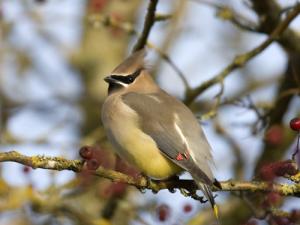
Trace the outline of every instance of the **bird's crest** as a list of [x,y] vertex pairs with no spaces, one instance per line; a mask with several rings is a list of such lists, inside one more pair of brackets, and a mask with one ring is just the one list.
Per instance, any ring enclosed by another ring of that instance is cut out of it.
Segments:
[[132,54],[127,58],[119,65],[112,71],[112,74],[122,75],[126,75],[131,74],[141,69],[145,68],[145,62],[146,50],[144,49],[142,49]]

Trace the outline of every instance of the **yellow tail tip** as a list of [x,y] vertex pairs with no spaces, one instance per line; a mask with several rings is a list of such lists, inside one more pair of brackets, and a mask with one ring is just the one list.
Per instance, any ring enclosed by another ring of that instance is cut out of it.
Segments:
[[215,204],[213,207],[213,209],[216,219],[219,220],[219,213],[218,206]]

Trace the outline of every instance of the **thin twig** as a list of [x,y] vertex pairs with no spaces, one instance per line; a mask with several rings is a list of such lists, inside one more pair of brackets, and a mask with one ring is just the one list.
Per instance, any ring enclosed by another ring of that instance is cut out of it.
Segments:
[[155,13],[158,0],[150,0],[147,13],[146,15],[142,33],[134,47],[132,51],[133,52],[137,51],[141,49],[146,45],[148,37],[150,33],[150,31],[155,22]]
[[171,14],[164,14],[156,13],[155,18],[155,20],[156,22],[161,21],[165,21],[170,19],[174,16]]
[[[89,17],[88,21],[94,24],[100,22],[105,26],[110,26],[118,28],[123,30],[130,34],[138,35],[138,33],[130,23],[126,22],[122,22],[118,21],[111,17],[105,17],[94,15]],[[188,82],[183,73],[173,61],[168,54],[167,54],[153,44],[151,42],[147,41],[147,46],[157,52],[161,58],[165,60],[177,74],[182,81],[187,91],[191,89]]]
[[170,57],[170,56],[165,53],[158,48],[152,44],[148,42],[147,45],[149,47],[153,49],[158,53],[160,57],[166,61],[174,70],[178,75],[179,77],[182,81],[185,87],[186,92],[187,91],[191,89],[191,88],[184,74],[183,73],[177,66]]
[[245,30],[253,32],[258,32],[256,28],[257,28],[257,24],[256,24],[243,16],[243,15],[237,12],[232,8],[222,3],[210,1],[198,0],[190,0],[190,1],[204,5],[211,7],[212,7],[217,10],[217,16],[224,20],[228,20],[229,21],[239,28],[243,30]]
[[213,85],[218,83],[227,77],[234,70],[243,66],[251,59],[260,53],[264,50],[283,33],[288,26],[294,18],[298,17],[297,16],[300,12],[300,4],[297,4],[288,14],[285,19],[281,22],[277,26],[266,40],[258,46],[250,51],[240,55],[236,56],[232,62],[224,69],[218,74],[211,79],[205,82],[201,85],[192,90],[187,94],[185,102],[188,104],[192,103],[197,97],[198,96],[206,90]]

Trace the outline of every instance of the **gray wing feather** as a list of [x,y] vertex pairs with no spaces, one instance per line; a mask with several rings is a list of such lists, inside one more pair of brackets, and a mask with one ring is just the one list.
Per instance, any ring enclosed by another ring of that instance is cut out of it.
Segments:
[[140,120],[139,122],[142,130],[153,138],[160,150],[177,164],[181,164],[180,166],[187,167],[180,162],[176,162],[176,156],[180,153],[185,153],[188,148],[174,127],[174,120],[175,112],[179,117],[179,122],[178,124],[184,135],[189,141],[188,145],[195,154],[194,160],[197,167],[205,173],[209,179],[214,179],[210,167],[210,163],[212,163],[212,157],[210,151],[210,147],[196,119],[190,110],[180,101],[162,91],[159,94],[159,98],[157,93],[150,94],[128,93],[122,96],[124,103],[137,112],[140,116]]
[[155,100],[156,96],[152,95],[139,94],[135,93],[124,94],[123,99],[124,103],[126,104],[134,110],[140,115],[140,119],[139,123],[143,131],[154,139],[157,144],[159,149],[170,158],[174,159],[180,151],[183,154],[186,149],[185,143],[181,140],[178,134],[174,128],[174,122],[171,109],[165,110],[163,102],[159,102]]

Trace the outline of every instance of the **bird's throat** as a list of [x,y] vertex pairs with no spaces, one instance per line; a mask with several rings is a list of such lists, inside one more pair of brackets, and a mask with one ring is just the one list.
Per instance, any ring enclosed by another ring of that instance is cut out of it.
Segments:
[[115,92],[116,91],[121,89],[122,88],[124,87],[120,84],[118,83],[109,83],[108,91],[108,95],[109,95]]

